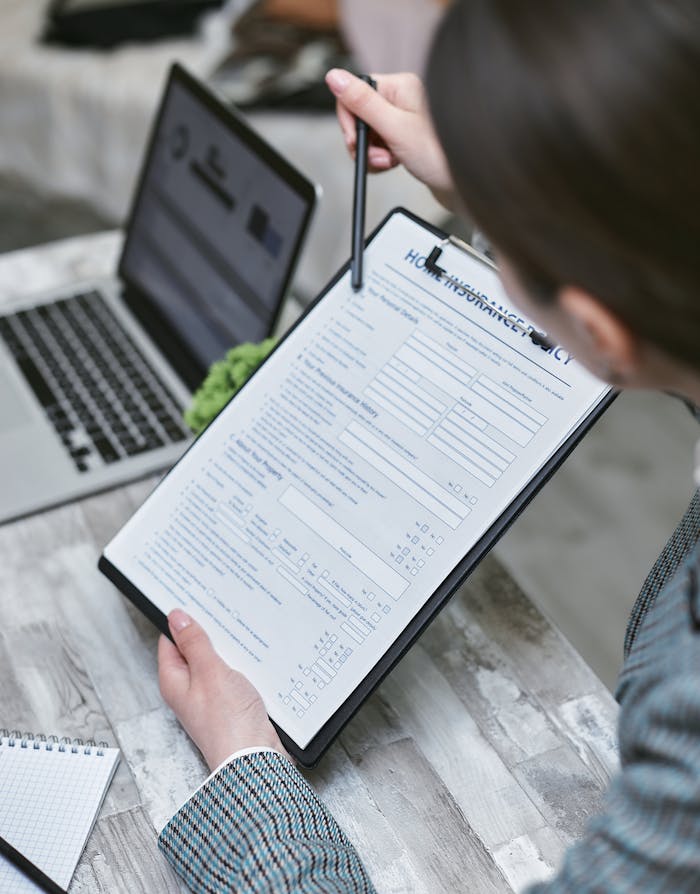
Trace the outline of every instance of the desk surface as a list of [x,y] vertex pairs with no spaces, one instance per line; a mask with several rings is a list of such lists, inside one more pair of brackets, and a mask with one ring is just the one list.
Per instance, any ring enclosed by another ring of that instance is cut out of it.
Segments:
[[[615,742],[616,707],[608,691],[556,629],[543,618],[496,560],[489,557],[355,718],[310,779],[356,845],[380,892],[508,892],[550,873],[595,809],[617,762]],[[74,894],[97,891],[154,894],[184,890],[155,846],[156,832],[205,777],[207,768],[159,695],[156,672],[156,630],[97,572],[96,561],[103,545],[136,508],[154,484],[149,479],[0,528],[0,726],[105,740],[122,748],[123,759],[70,890]],[[117,234],[101,234],[0,257],[0,303],[78,278],[110,273],[119,243]]]

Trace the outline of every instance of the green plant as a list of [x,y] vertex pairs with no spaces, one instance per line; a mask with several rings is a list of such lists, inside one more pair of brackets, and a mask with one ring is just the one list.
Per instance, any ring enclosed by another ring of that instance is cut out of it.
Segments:
[[200,434],[231,398],[245,383],[270,353],[276,344],[276,339],[269,338],[259,343],[244,343],[229,350],[224,359],[216,362],[212,365],[207,376],[194,395],[191,406],[184,413],[185,422],[195,434]]

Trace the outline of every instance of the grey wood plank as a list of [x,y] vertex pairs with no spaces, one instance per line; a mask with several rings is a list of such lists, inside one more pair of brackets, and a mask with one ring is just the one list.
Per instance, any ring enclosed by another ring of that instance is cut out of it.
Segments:
[[9,731],[17,729],[23,732],[42,733],[41,720],[34,711],[24,682],[13,665],[11,655],[8,651],[5,640],[6,634],[4,630],[0,635],[0,679],[3,683],[0,687],[0,728],[5,728]]
[[[519,680],[517,672],[501,649],[488,640],[475,622],[461,632],[453,628],[453,648],[441,653],[436,651],[430,633],[424,637],[423,645],[431,654],[433,660],[487,738],[509,767],[527,758],[556,747],[564,741],[564,735],[549,717],[539,702],[533,698]],[[444,625],[450,616],[446,613]]]
[[559,718],[568,741],[588,768],[604,784],[618,771],[620,767],[617,736],[618,707],[607,697],[607,693],[593,693],[567,701],[555,708],[555,713]]
[[[427,880],[423,878],[412,861],[407,843],[402,839],[401,832],[382,811],[373,794],[373,787],[369,787],[342,747],[335,745],[318,768],[305,773],[306,778],[318,793],[356,848],[379,894],[400,894],[409,890],[413,894],[432,894]],[[387,766],[387,775],[392,771]]]
[[512,578],[493,556],[488,555],[465,585],[468,596],[469,616],[476,619],[488,637],[505,651],[518,666],[522,684],[545,703],[556,703],[603,689],[602,683],[581,659],[565,639],[526,598]]
[[406,850],[407,857],[431,892],[453,892],[467,889],[475,894],[510,891],[511,889],[484,844],[482,837],[473,830],[448,789],[424,756],[411,740],[403,740],[366,751],[358,770],[372,791],[377,804],[397,832]]
[[67,624],[71,625],[81,655],[105,710],[113,724],[160,706],[162,702],[158,688],[156,647],[158,634],[154,626],[123,597],[104,576],[99,573],[96,566],[97,557],[93,545],[84,544],[72,548],[59,550],[46,562],[44,575],[51,583],[51,589]]
[[493,847],[543,825],[543,818],[506,765],[484,737],[479,728],[451,687],[419,644],[414,647],[382,686],[381,693],[398,714],[405,734],[428,757],[433,768],[447,787],[473,829],[480,836],[487,847]]
[[83,518],[83,524],[90,541],[94,546],[96,559],[106,545],[144,501],[161,477],[151,475],[146,478],[115,489],[109,492],[95,495],[82,500],[79,505]]
[[570,746],[564,745],[559,748],[524,761],[514,769],[514,773],[549,825],[568,843],[576,840],[582,836],[586,823],[600,808],[604,787],[588,769]]
[[142,802],[154,828],[159,831],[206,778],[209,773],[199,752],[167,706],[163,705],[158,708],[131,718],[116,725],[118,740],[125,760],[130,766],[142,798]]
[[187,891],[157,848],[155,832],[141,807],[99,819],[94,829],[70,887],[70,894],[92,894],[96,892],[108,892],[112,894],[170,894]]
[[381,687],[362,707],[340,736],[340,741],[347,752],[356,760],[369,748],[393,742],[405,737],[405,732],[402,728],[400,718],[395,708],[384,696]]
[[72,503],[0,526],[0,554],[3,558],[5,573],[30,569],[39,577],[42,572],[42,567],[45,557],[62,546],[69,547],[89,540],[89,533],[86,528],[84,518],[78,503]]
[[[2,632],[3,648],[15,675],[22,680],[25,696],[36,724],[33,732],[75,739],[105,741],[113,747],[116,743],[116,735],[100,703],[68,629],[64,625],[36,622],[22,627],[12,627]],[[117,812],[140,804],[140,796],[127,763],[121,760],[106,797],[102,810],[103,814]],[[5,703],[3,690],[0,703]]]
[[494,852],[494,857],[503,874],[515,891],[521,891],[528,885],[548,880],[555,872],[559,866],[566,846],[561,838],[551,829],[545,827],[500,846]]

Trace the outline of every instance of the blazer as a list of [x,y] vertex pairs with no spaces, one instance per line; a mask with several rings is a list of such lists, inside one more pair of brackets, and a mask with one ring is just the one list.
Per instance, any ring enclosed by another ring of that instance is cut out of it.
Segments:
[[[619,718],[620,772],[612,782],[601,813],[590,821],[582,839],[567,851],[562,867],[552,880],[533,886],[528,894],[602,894],[700,892],[700,499],[697,492],[684,518],[651,571],[632,612],[625,641],[625,659],[616,694],[621,706]],[[224,767],[189,800],[162,830],[158,845],[192,890],[202,894],[285,892],[309,894],[366,894],[376,891],[353,846],[309,785],[286,758],[273,752],[241,756]]]

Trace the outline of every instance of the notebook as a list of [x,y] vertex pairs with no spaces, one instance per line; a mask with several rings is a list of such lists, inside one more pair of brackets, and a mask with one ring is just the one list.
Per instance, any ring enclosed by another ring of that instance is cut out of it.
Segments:
[[[25,734],[21,736],[0,731],[0,835],[60,886],[68,888],[118,763],[120,750],[106,746]],[[0,856],[0,891],[16,894],[33,893],[42,890],[4,858]]]

